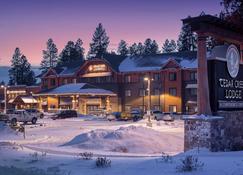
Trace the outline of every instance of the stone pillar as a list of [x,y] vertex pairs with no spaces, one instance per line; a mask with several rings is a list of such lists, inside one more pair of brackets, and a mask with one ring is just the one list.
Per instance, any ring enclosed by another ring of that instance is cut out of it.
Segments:
[[200,33],[198,33],[198,51],[197,55],[198,63],[198,70],[197,72],[198,76],[198,81],[197,98],[198,112],[199,116],[201,114],[211,115],[210,101],[209,96],[209,92],[208,75],[207,64],[206,51],[207,53],[206,46],[206,36]]
[[106,98],[106,108],[107,112],[110,112],[111,111],[110,98],[108,95]]
[[72,96],[72,109],[75,110],[76,108],[76,96],[74,96],[76,95]]

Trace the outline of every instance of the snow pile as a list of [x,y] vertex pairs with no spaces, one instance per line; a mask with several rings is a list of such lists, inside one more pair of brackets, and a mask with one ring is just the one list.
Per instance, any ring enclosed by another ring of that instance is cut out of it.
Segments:
[[4,140],[8,139],[6,140],[17,138],[19,137],[18,132],[10,128],[6,123],[2,122],[0,122],[0,140]]
[[76,148],[92,150],[98,150],[115,152],[132,153],[151,154],[155,154],[163,152],[168,152],[172,153],[175,152],[179,152],[183,150],[183,145],[177,144],[180,138],[174,136],[168,137],[167,135],[149,128],[144,127],[140,126],[130,126],[126,127],[120,127],[119,129],[115,130],[97,129],[77,136],[69,142],[62,146],[71,146]]

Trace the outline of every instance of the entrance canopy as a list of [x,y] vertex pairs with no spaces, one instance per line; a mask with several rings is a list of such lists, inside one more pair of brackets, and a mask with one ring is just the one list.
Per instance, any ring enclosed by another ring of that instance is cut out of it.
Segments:
[[81,95],[86,96],[84,95],[91,96],[116,96],[116,94],[111,91],[103,89],[98,88],[94,86],[90,85],[86,83],[75,83],[71,84],[68,84],[57,87],[53,89],[48,89],[50,90],[43,91],[34,95],[41,96],[59,95]]

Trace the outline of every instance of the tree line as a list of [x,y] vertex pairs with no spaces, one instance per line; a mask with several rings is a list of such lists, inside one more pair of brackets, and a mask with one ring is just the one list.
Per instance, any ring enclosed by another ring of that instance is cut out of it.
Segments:
[[[197,36],[191,29],[189,25],[183,25],[177,41],[173,40],[166,39],[160,50],[158,43],[150,38],[148,38],[143,42],[134,43],[129,46],[127,42],[123,40],[119,42],[117,50],[114,54],[125,56],[141,56],[154,55],[160,53],[169,53],[179,51],[179,52],[188,51],[197,51]],[[70,64],[76,64],[77,62],[81,62],[85,60],[83,42],[80,38],[75,41],[68,41],[63,50],[62,50],[59,55],[57,47],[52,38],[49,38],[46,44],[46,49],[42,51],[42,60],[40,65],[40,69],[43,73],[52,67],[61,67],[66,66]],[[32,85],[36,82],[34,73],[31,69],[31,66],[26,56],[22,54],[19,48],[16,48],[11,60],[11,68],[9,71],[9,84],[12,85],[20,85],[18,84]],[[104,54],[108,53],[108,48],[110,41],[105,29],[101,23],[99,23],[94,32],[88,53],[86,59],[98,58],[102,58]],[[243,0],[222,0],[221,5],[225,8],[220,14],[221,18],[235,22],[236,24],[243,25]],[[216,41],[212,37],[208,37],[207,42],[207,48],[210,50],[214,46]]]

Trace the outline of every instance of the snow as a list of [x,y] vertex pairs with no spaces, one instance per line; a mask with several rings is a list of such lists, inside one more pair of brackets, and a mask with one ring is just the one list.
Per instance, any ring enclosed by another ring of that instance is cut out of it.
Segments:
[[184,68],[197,68],[198,67],[198,63],[197,59],[190,59],[192,60],[188,59],[182,59],[182,61],[180,63],[181,67]]
[[141,126],[134,126],[133,125],[126,127],[121,127],[117,130],[97,129],[87,133],[81,134],[77,136],[69,142],[63,145],[65,146],[69,146],[87,149],[99,150],[115,152],[135,153],[152,154],[158,153],[159,154],[166,150],[163,148],[167,148],[166,151],[169,152],[179,152],[183,150],[183,146],[174,143],[179,139],[176,137],[169,137],[166,135],[161,134],[161,132],[148,128]]
[[92,86],[92,87],[86,83],[71,83],[73,84],[68,84],[60,86],[56,88],[46,91],[41,92],[41,93],[35,95],[54,95],[71,94],[76,94],[85,95],[89,94],[96,95],[115,95],[114,93],[108,90],[102,89],[97,88]]
[[[241,175],[243,171],[243,152],[220,152],[214,153],[202,148],[199,151],[193,150],[183,153],[182,146],[183,148],[184,126],[184,122],[180,120],[173,122],[153,121],[153,127],[146,127],[146,120],[142,120],[138,122],[107,121],[99,118],[87,116],[82,117],[62,120],[53,120],[46,118],[39,121],[37,125],[26,125],[26,139],[23,138],[22,134],[18,135],[5,124],[0,121],[0,175],[20,175],[20,172],[29,170],[35,168],[53,174],[61,175],[64,174],[78,175],[82,174],[93,175],[105,174],[106,175],[135,175],[133,174],[148,175],[154,174],[183,175],[195,174],[204,175],[213,175],[217,174],[224,175]],[[204,165],[203,169],[190,173],[183,173],[177,172],[176,168],[186,155],[196,155]],[[105,168],[95,168],[95,159],[101,155],[106,155],[111,161],[111,167]],[[92,160],[80,160],[76,155],[89,150],[95,154]],[[172,148],[172,163],[166,163],[161,160],[161,155],[160,151],[169,153]],[[86,137],[88,140],[87,144],[93,143],[93,149],[83,147],[79,147],[82,139]],[[110,151],[118,145],[126,146],[130,152],[126,153],[117,151]],[[38,154],[37,159],[33,156],[36,152]],[[16,168],[15,174],[9,173]],[[67,143],[71,144],[68,146],[62,146]],[[98,147],[103,145],[103,149]],[[103,142],[107,140],[107,143]]]
[[192,120],[212,120],[219,119],[223,119],[223,117],[219,116],[204,115],[204,114],[199,115],[195,114],[197,115],[185,115],[184,114],[183,119]]

